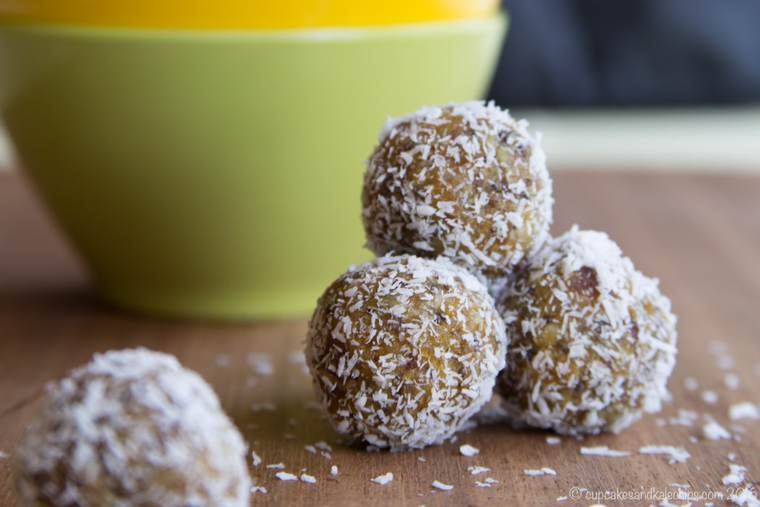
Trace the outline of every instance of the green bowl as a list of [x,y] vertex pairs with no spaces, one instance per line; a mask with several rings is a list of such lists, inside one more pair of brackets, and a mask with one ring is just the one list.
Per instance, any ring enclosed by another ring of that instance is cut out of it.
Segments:
[[310,311],[322,290],[351,264],[367,259],[360,217],[360,191],[364,165],[385,119],[426,105],[479,98],[488,86],[506,26],[503,14],[484,20],[379,28],[267,32],[171,31],[29,26],[0,27],[0,109],[22,165],[90,269],[104,298],[119,305],[152,313],[218,318],[257,318],[302,315]]

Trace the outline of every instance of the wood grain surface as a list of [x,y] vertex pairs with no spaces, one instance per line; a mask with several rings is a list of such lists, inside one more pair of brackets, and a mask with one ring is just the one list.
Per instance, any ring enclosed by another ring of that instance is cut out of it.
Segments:
[[[746,468],[749,482],[757,487],[760,476],[760,420],[730,421],[727,415],[731,404],[760,401],[760,179],[749,176],[729,176],[562,172],[555,177],[555,233],[574,224],[608,231],[643,272],[659,277],[679,316],[679,362],[670,384],[674,400],[660,414],[646,417],[624,433],[577,440],[566,438],[553,447],[544,442],[548,432],[515,431],[503,425],[485,425],[459,435],[457,442],[410,453],[367,453],[361,448],[341,445],[313,405],[314,399],[309,380],[296,360],[305,332],[305,321],[228,324],[154,319],[128,314],[98,303],[70,249],[63,243],[23,180],[14,174],[0,174],[0,449],[11,456],[0,460],[0,506],[15,506],[11,468],[13,449],[38,405],[43,385],[89,358],[96,351],[141,345],[176,354],[185,365],[200,372],[216,388],[226,409],[265,464],[283,462],[291,473],[306,469],[319,480],[314,484],[280,482],[262,464],[250,473],[269,493],[253,495],[252,504],[287,505],[556,505],[558,497],[570,495],[573,487],[588,489],[589,495],[564,504],[648,505],[660,503],[657,499],[617,501],[596,497],[610,491],[676,493],[673,483],[688,484],[693,492],[726,491],[720,479],[728,473],[729,455]],[[683,446],[692,456],[685,464],[669,464],[665,457],[638,455],[639,447],[650,444]],[[732,440],[705,440],[701,428],[708,415],[731,431]],[[632,453],[624,458],[581,456],[579,447],[602,445]],[[251,353],[266,353],[274,368],[271,375],[257,375],[247,362]],[[669,423],[681,408],[698,412],[699,418],[692,427]],[[324,439],[334,447],[331,458],[304,451],[304,446]],[[525,477],[524,468],[555,468],[557,476]],[[465,442],[481,449],[477,457],[462,457],[457,448]],[[391,471],[396,479],[385,487],[370,482],[370,478]],[[489,489],[476,487],[474,482],[489,476],[500,482]],[[738,376],[739,386],[730,390],[723,381],[727,372]],[[431,490],[434,479],[455,486],[450,492]],[[475,464],[493,469],[475,477],[466,469]],[[718,400],[711,404],[702,400],[704,390],[715,391]],[[691,391],[684,386],[687,376],[696,379],[700,388]],[[339,476],[329,476],[330,466],[338,465]]]

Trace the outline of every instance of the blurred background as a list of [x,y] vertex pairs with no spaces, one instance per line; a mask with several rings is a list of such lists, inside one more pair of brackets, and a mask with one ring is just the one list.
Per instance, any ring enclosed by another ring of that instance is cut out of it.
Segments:
[[[634,2],[606,2],[602,0],[504,0],[503,5],[510,15],[510,27],[489,97],[530,120],[534,128],[543,132],[552,168],[649,168],[760,171],[760,29],[760,2],[752,0],[725,0],[719,3],[706,0],[638,0]],[[10,167],[12,157],[8,141],[0,130],[0,167]]]
[[545,133],[547,150],[555,167],[574,166],[733,170],[760,170],[760,30],[756,27],[760,16],[760,3],[750,0],[729,0],[717,3],[706,0],[639,0],[635,2],[607,2],[600,0],[507,0],[502,3],[513,19],[489,97],[518,111]]
[[[384,118],[415,110],[422,105],[486,96],[542,132],[551,171],[760,173],[760,3],[755,0],[638,0],[630,3],[595,0],[504,0],[509,23],[505,42],[498,0],[387,0],[357,3],[350,0],[225,0],[219,3],[137,0],[128,8],[85,0],[0,0],[0,20],[20,4],[40,7],[40,13],[0,35],[0,92],[6,91],[4,111],[32,180],[94,275],[105,296],[118,304],[182,314],[266,316],[307,313],[326,284],[348,265],[368,258],[356,202],[362,168]],[[9,141],[0,134],[0,168],[16,167]],[[9,220],[8,245],[27,233],[25,225]],[[16,248],[16,258],[27,259],[29,251],[46,252],[29,241],[28,252]],[[53,29],[35,30],[35,22],[49,23]],[[4,277],[22,278],[10,267]]]

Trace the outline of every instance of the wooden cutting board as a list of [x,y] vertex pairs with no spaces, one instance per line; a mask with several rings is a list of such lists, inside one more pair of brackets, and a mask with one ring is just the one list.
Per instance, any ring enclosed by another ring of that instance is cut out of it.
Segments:
[[[649,416],[619,436],[607,435],[578,441],[563,437],[559,445],[547,445],[545,432],[512,430],[502,425],[483,426],[459,435],[457,442],[410,453],[366,453],[363,449],[341,445],[312,404],[315,398],[298,357],[306,327],[305,320],[248,324],[222,324],[154,319],[124,313],[100,304],[88,287],[84,274],[18,175],[0,174],[0,450],[10,454],[37,407],[43,384],[88,359],[94,351],[142,345],[172,353],[211,382],[251,446],[265,461],[251,473],[269,492],[252,496],[252,504],[291,505],[556,505],[558,497],[577,495],[564,504],[649,505],[660,501],[641,497],[649,492],[676,494],[678,483],[706,496],[711,491],[726,491],[720,479],[728,473],[729,456],[747,468],[748,481],[757,487],[760,476],[760,420],[729,420],[729,406],[744,401],[760,404],[760,211],[760,177],[683,174],[561,172],[555,176],[555,233],[574,224],[608,231],[643,272],[659,278],[679,317],[679,363],[669,385],[674,399],[661,414]],[[316,484],[279,482],[264,464],[281,462],[293,473],[306,469],[319,480]],[[683,464],[669,464],[665,456],[639,455],[640,446],[670,445],[684,448],[692,456]],[[0,459],[0,506],[15,506],[9,458]],[[701,429],[709,415],[732,433],[732,440],[706,440]],[[604,446],[632,453],[622,458],[581,456],[581,446]],[[250,353],[258,353],[273,366],[269,376],[249,366]],[[306,452],[304,446],[323,440],[332,445],[331,457]],[[692,426],[674,424],[679,409],[697,412]],[[613,501],[602,496],[617,491],[643,498],[639,501]],[[551,467],[557,476],[526,477],[523,470]],[[370,482],[370,478],[392,471],[396,479],[385,487]],[[459,445],[466,443],[481,449],[477,457],[460,456]],[[468,466],[488,466],[492,471],[476,476],[467,473]],[[431,490],[434,479],[455,487],[449,492]],[[488,476],[500,481],[489,488],[475,487]],[[726,374],[736,375],[739,385],[732,389],[725,384]],[[337,478],[328,474],[332,464],[340,468]],[[685,384],[697,382],[698,387],[690,391]]]

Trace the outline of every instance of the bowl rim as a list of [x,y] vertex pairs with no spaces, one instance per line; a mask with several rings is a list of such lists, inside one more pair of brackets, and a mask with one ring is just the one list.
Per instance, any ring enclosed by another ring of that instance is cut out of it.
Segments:
[[475,32],[485,29],[493,29],[506,28],[509,23],[509,15],[503,8],[484,18],[474,19],[436,21],[393,25],[346,27],[327,27],[263,30],[229,29],[220,29],[117,27],[85,25],[63,25],[38,23],[4,22],[0,21],[0,35],[4,32],[59,36],[70,36],[84,38],[138,39],[193,40],[240,40],[284,42],[289,41],[308,41],[312,42],[363,39],[379,39],[401,35],[409,37],[461,32]]

